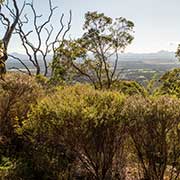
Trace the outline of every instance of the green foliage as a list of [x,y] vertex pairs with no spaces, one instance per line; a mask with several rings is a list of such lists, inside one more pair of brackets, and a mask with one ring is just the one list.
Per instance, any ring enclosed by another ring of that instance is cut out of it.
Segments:
[[149,95],[153,95],[156,91],[157,87],[158,89],[159,83],[159,79],[157,74],[154,74],[151,80],[149,81],[147,81],[146,89]]
[[[114,166],[113,165],[114,160],[113,158],[117,152],[116,149],[121,147],[124,135],[123,126],[123,122],[120,115],[122,110],[123,104],[125,97],[116,92],[104,91],[98,91],[89,86],[81,85],[74,86],[60,87],[59,88],[56,93],[45,98],[34,107],[32,112],[29,116],[29,120],[23,122],[25,130],[32,133],[32,140],[37,146],[36,150],[42,146],[45,148],[53,148],[52,152],[57,152],[56,157],[51,157],[52,155],[49,151],[35,160],[37,161],[47,156],[46,163],[41,164],[41,167],[45,165],[52,170],[58,160],[57,175],[64,164],[65,168],[70,163],[66,158],[73,160],[74,159],[67,154],[74,154],[76,158],[74,170],[78,174],[78,166],[81,166],[88,170],[92,179],[96,179],[99,177],[107,177]],[[64,153],[64,162],[61,157],[63,147],[68,150]],[[78,161],[79,162],[77,168],[75,165]]]
[[180,96],[180,69],[178,68],[175,69],[167,72],[161,77],[160,82],[161,83],[159,87],[156,91],[155,94],[159,94],[160,95],[165,94],[174,95],[179,98]]
[[[102,89],[103,87],[110,88],[112,82],[115,75],[115,71],[117,67],[118,55],[121,52],[132,42],[133,38],[132,34],[134,25],[133,22],[121,17],[113,20],[112,18],[106,16],[102,13],[93,12],[89,12],[85,14],[85,21],[83,29],[84,33],[82,37],[78,39],[74,40],[64,40],[59,47],[56,52],[52,68],[56,77],[59,72],[62,78],[66,73],[66,76],[72,73],[72,68],[76,72],[76,76],[82,76],[86,78],[86,81],[90,81],[96,89],[98,88]],[[110,63],[109,59],[113,59],[114,63]],[[65,66],[61,65],[64,64]]]
[[[96,90],[90,85],[77,84],[72,86],[65,85],[56,87],[47,91],[48,87],[49,81],[40,76],[32,78],[23,74],[15,73],[10,73],[6,75],[5,81],[0,81],[0,125],[1,129],[0,134],[0,178],[5,179],[27,179],[31,180],[35,179],[50,180],[75,179],[82,178],[96,180],[133,178],[127,175],[129,170],[132,175],[139,170],[139,178],[143,178],[149,180],[163,180],[167,176],[174,180],[180,171],[180,110],[179,112],[180,102],[176,93],[174,97],[160,94],[168,94],[172,88],[172,84],[178,84],[178,79],[179,69],[175,69],[174,71],[166,73],[161,79],[162,83],[156,96],[149,96],[145,89],[137,83],[133,81],[114,81],[109,90],[104,89]],[[44,87],[46,93],[41,89]]]
[[[180,155],[179,154],[179,147],[178,143],[180,139],[179,135],[177,135],[178,129],[180,122],[180,110],[179,112],[180,101],[177,99],[168,96],[152,97],[132,96],[126,101],[124,108],[124,116],[127,121],[129,131],[128,132],[132,140],[137,157],[139,162],[141,166],[141,170],[143,173],[145,178],[149,180],[161,180],[165,178],[165,173],[173,174],[174,180],[176,175],[178,175]],[[177,171],[174,171],[174,168],[178,169]]]
[[[52,75],[49,81],[50,84],[53,85],[57,85],[55,86],[61,85],[65,83],[71,82],[71,80],[73,76],[73,71],[69,61],[65,60],[67,59],[59,60],[59,58],[58,57],[62,55],[59,54],[55,56],[54,55],[53,61],[51,66],[52,68]],[[68,58],[69,59],[71,55],[72,54],[68,54],[69,51],[67,52],[64,51],[64,54],[65,52]],[[64,41],[64,45],[68,43],[68,41]]]
[[[9,160],[8,161],[13,165],[8,168],[8,172],[12,172],[14,167],[16,167],[17,162],[23,153],[24,157],[24,151],[25,143],[19,130],[20,127],[22,127],[22,121],[27,118],[27,114],[31,107],[31,105],[36,104],[42,93],[41,87],[36,83],[35,79],[23,74],[15,73],[7,73],[6,76],[5,81],[0,81],[0,125],[1,129],[0,134],[0,153],[1,151],[0,161],[5,162],[3,159],[8,156]],[[5,164],[1,164],[3,168]]]
[[[126,19],[121,17],[114,20],[111,18],[106,16],[102,13],[93,12],[89,12],[85,15],[85,19],[84,28],[85,32],[82,40],[86,41],[82,44],[89,50],[91,50],[97,48],[100,50],[99,48],[104,48],[103,45],[110,48],[112,51],[116,46],[120,51],[133,41],[133,37],[131,34],[134,26],[133,22],[129,21]],[[99,42],[103,46],[101,47],[97,46]],[[96,45],[95,46],[95,47],[92,46]]]
[[113,82],[112,87],[111,85],[111,89],[118,91],[121,93],[123,93],[129,95],[135,95],[135,94],[144,96],[148,94],[147,93],[144,87],[137,83],[138,82],[132,81],[127,81],[123,80],[121,81],[117,81]]
[[[15,127],[17,123],[21,124],[22,120],[26,117],[27,113],[30,108],[31,104],[36,103],[38,99],[38,98],[41,94],[41,89],[40,87],[33,78],[29,77],[29,76],[16,73],[10,73],[6,75],[6,77],[5,81],[0,81],[0,92],[1,90],[0,99],[0,117],[1,127],[4,127],[3,130],[6,131],[10,131],[11,128]],[[5,127],[8,126],[9,125],[12,127],[7,129]]]
[[40,74],[38,75],[36,75],[35,78],[38,84],[39,84],[44,87],[46,87],[46,86],[48,83],[48,78]]
[[15,180],[24,179],[29,180],[33,180],[36,178],[33,176],[33,172],[32,169],[31,164],[29,164],[28,160],[24,158],[25,159],[18,158],[20,159],[15,159],[13,160],[11,159],[6,162],[7,163],[9,163],[9,166],[5,167],[7,166],[4,164],[1,166],[0,171],[0,178],[4,180]]

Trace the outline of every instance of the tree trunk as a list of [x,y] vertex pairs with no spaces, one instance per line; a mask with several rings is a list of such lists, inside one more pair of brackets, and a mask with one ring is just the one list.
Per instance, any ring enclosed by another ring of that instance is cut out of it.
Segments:
[[4,51],[3,56],[0,57],[0,78],[4,80],[4,76],[6,72],[6,67],[5,63],[8,58],[6,51],[5,53]]

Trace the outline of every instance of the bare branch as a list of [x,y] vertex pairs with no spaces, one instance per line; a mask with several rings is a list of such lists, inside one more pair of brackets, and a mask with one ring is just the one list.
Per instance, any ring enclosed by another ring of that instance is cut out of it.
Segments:
[[70,9],[69,15],[69,19],[67,28],[63,34],[62,38],[62,42],[63,42],[67,33],[70,29],[71,28],[72,16],[72,11]]
[[[54,12],[57,7],[53,7],[51,2],[53,1],[49,0],[49,13],[47,17],[41,24],[38,22],[38,18],[40,18],[44,15],[38,15],[35,7],[33,3],[34,2],[28,3],[25,5],[29,6],[31,11],[33,15],[33,30],[26,32],[25,31],[24,25],[29,23],[30,19],[25,13],[24,18],[24,20],[20,19],[19,18],[18,24],[18,28],[16,28],[16,33],[19,34],[22,44],[29,58],[29,61],[32,62],[36,70],[36,74],[38,74],[43,73],[46,77],[48,74],[48,66],[47,57],[50,52],[53,52],[55,55],[55,47],[56,43],[61,42],[60,39],[61,34],[63,31],[65,26],[63,23],[64,14],[61,15],[60,21],[61,27],[56,34],[54,40],[51,39],[54,37],[54,27],[51,23],[52,18],[54,14]],[[70,30],[72,17],[72,13],[70,11],[70,17],[67,28],[65,31],[62,36],[64,38],[68,31]],[[30,38],[30,34],[36,35],[34,36],[38,38],[35,41],[33,38],[33,44]],[[42,35],[45,31],[47,35],[46,38],[42,39]],[[42,61],[44,66],[43,72],[40,65],[40,61]]]
[[97,88],[96,83],[91,76],[90,74],[89,76],[89,74],[85,72],[80,68],[71,60],[71,63],[74,68],[80,73],[89,79],[93,85],[96,90]]
[[60,20],[61,28],[57,34],[55,38],[54,42],[52,42],[53,53],[55,54],[55,45],[58,41],[59,37],[62,32],[64,28],[63,20],[64,16],[64,14],[62,14]]
[[29,74],[27,72],[20,69],[16,67],[12,67],[8,69],[13,70],[13,69],[17,70],[22,73],[27,74]]
[[[10,54],[8,56],[18,61],[24,66],[27,71],[30,76],[31,74],[31,72],[28,67],[21,59]],[[14,67],[13,69],[15,69]]]
[[17,4],[16,0],[12,0],[13,2],[14,7],[15,9],[15,13],[14,13],[15,15],[14,20],[12,24],[9,24],[8,28],[5,34],[3,39],[5,50],[7,50],[8,45],[13,32],[14,31],[17,24],[20,16],[20,12],[18,7]]

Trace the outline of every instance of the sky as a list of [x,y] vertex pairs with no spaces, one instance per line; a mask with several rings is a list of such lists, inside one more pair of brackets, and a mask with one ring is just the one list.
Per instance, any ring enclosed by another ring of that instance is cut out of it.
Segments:
[[[69,10],[72,10],[73,15],[72,20],[72,26],[70,32],[70,37],[75,38],[81,36],[82,32],[82,27],[84,20],[84,14],[88,11],[94,11],[103,12],[104,14],[113,18],[120,17],[124,17],[134,22],[135,26],[134,40],[131,45],[127,47],[126,52],[141,53],[157,52],[162,50],[175,51],[180,40],[180,0],[52,0],[54,5],[59,7],[56,11],[55,17],[52,23],[57,24],[59,20],[61,13],[64,13],[67,19]],[[46,15],[48,7],[47,0],[34,0],[39,12],[43,13]],[[10,51],[14,52],[18,52],[22,51],[19,41],[14,39],[11,44]]]

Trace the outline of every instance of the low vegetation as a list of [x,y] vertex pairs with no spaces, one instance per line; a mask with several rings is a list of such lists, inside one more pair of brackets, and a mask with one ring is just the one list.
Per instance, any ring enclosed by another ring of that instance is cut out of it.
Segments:
[[[79,39],[65,39],[66,32],[70,31],[72,15],[71,10],[67,27],[63,23],[64,13],[60,19],[61,28],[57,32],[54,40],[50,42],[54,29],[53,25],[47,28],[56,9],[49,0],[49,14],[46,21],[40,25],[38,20],[43,15],[38,15],[33,3],[23,3],[20,9],[17,0],[11,1],[0,1],[0,11],[1,22],[5,28],[4,36],[0,41],[0,179],[5,180],[180,180],[180,74],[180,69],[175,69],[164,74],[158,82],[154,79],[149,82],[146,88],[134,81],[121,80],[117,72],[118,54],[123,51],[133,41],[133,22],[122,17],[114,19],[97,12],[89,12],[85,14],[84,33]],[[22,60],[12,56],[25,67],[26,72],[13,73],[7,72],[5,62],[8,57],[8,47],[13,33],[18,34],[29,58],[28,60],[35,68],[34,74]],[[33,20],[32,26],[35,31],[25,31],[24,25],[29,23]],[[50,69],[47,60],[49,52],[53,54]],[[28,6],[34,17],[29,18],[25,12]],[[38,40],[30,40],[30,33],[34,33]],[[41,38],[44,31],[47,35],[43,42]],[[175,55],[180,56],[180,45]],[[43,69],[41,65],[43,60]],[[5,12],[9,12],[8,16]]]
[[134,82],[120,82],[114,85],[115,88],[109,89],[96,90],[93,86],[87,84],[64,85],[53,87],[47,91],[46,85],[39,84],[39,79],[27,76],[20,73],[8,73],[5,81],[0,82],[1,89],[0,104],[0,121],[1,125],[0,142],[0,171],[1,179],[73,179],[92,179],[96,180],[117,179],[136,179],[159,180],[169,179],[170,180],[178,180],[180,171],[180,131],[179,127],[180,123],[180,102],[177,96],[154,94],[156,95],[148,95],[144,88]]

